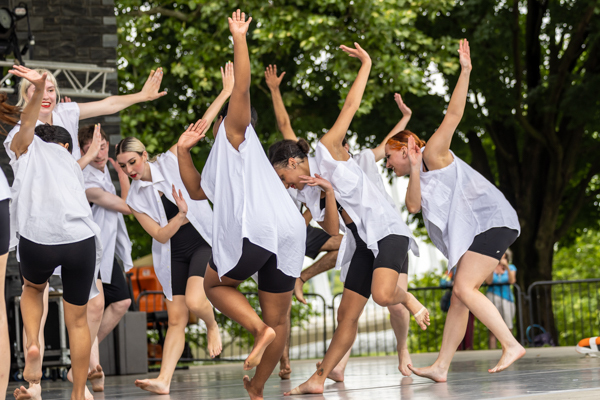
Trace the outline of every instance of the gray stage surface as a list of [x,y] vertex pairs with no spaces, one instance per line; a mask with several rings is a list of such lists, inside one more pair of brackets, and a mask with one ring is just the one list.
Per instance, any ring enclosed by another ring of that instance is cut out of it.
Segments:
[[[299,398],[336,400],[343,399],[378,399],[511,399],[520,398],[552,400],[557,399],[600,399],[600,358],[586,357],[577,354],[573,347],[529,349],[527,355],[508,370],[491,376],[486,370],[494,366],[500,355],[500,351],[474,351],[457,353],[448,376],[448,383],[436,384],[420,377],[403,378],[397,370],[397,359],[393,357],[352,358],[348,366],[344,383],[327,382],[324,395],[296,396],[287,399]],[[248,398],[243,388],[241,380],[244,374],[241,363],[192,367],[188,370],[176,372],[171,389],[171,394],[166,396],[156,396],[136,388],[133,383],[138,376],[116,377],[107,377],[105,393],[95,393],[95,399],[116,399],[153,400],[244,399]],[[268,382],[265,389],[265,399],[283,399],[282,393],[301,383],[315,370],[314,361],[292,362],[293,373],[291,381],[281,381],[275,373]],[[69,399],[69,383],[43,381],[43,400]],[[426,366],[436,358],[435,353],[413,355],[414,366]],[[10,381],[10,390],[14,390],[16,384]],[[6,399],[13,398],[10,393]],[[148,375],[154,378],[156,373]]]

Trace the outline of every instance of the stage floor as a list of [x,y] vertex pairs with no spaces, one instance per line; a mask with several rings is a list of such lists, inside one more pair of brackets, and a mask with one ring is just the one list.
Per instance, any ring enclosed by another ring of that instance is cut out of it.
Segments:
[[[474,351],[457,353],[449,373],[447,383],[437,384],[419,377],[403,378],[398,371],[396,357],[378,357],[352,358],[346,371],[346,381],[342,383],[327,382],[324,395],[303,396],[308,399],[350,399],[354,400],[375,399],[515,399],[519,398],[552,400],[557,399],[600,399],[600,358],[586,357],[577,354],[572,346],[559,348],[528,349],[527,355],[508,370],[491,376],[486,369],[493,367],[500,356],[500,351]],[[171,395],[159,397],[145,392],[135,387],[133,381],[140,376],[107,377],[105,393],[94,393],[96,399],[133,399],[137,400],[248,399],[242,384],[243,371],[241,363],[199,366],[176,372],[171,388]],[[315,371],[315,361],[292,362],[292,380],[281,381],[275,372],[265,387],[265,399],[283,399],[283,392],[302,382]],[[43,400],[69,399],[70,384],[63,382],[43,381]],[[412,359],[415,366],[429,365],[436,357],[436,353],[414,355]],[[16,387],[16,382],[9,382],[11,391]],[[13,399],[10,392],[6,399]],[[154,373],[147,376],[154,377],[158,374]]]

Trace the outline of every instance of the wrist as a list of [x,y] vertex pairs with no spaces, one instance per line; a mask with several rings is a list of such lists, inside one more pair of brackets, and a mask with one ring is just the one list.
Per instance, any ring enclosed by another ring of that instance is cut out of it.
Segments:
[[229,96],[231,95],[232,91],[232,89],[224,89],[226,88],[222,89],[221,93],[226,95]]
[[466,75],[470,75],[472,68],[473,67],[462,67],[461,72],[461,74]]

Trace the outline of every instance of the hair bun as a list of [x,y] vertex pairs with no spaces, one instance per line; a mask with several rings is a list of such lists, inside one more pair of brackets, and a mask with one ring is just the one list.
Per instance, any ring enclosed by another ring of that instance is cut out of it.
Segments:
[[306,140],[302,138],[300,138],[299,140],[298,138],[297,144],[298,148],[306,155],[308,155],[310,151],[310,146]]

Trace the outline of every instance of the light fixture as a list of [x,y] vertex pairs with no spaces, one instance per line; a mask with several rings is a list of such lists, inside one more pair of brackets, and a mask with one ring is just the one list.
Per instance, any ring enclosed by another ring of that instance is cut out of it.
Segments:
[[[35,44],[34,38],[31,32],[28,9],[26,4],[22,2],[11,11],[9,8],[5,7],[0,8],[0,59],[5,59],[8,55],[13,54],[18,60],[20,64],[24,65],[22,57],[29,50],[29,46]],[[27,18],[28,30],[28,43],[27,41],[21,50],[16,32],[16,22],[24,18]]]

